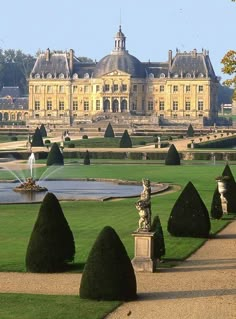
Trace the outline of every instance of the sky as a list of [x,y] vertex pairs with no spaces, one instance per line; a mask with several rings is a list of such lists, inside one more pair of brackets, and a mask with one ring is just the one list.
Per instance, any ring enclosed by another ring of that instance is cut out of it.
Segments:
[[204,49],[208,50],[213,67],[217,76],[221,76],[222,80],[228,77],[221,72],[222,67],[221,60],[228,50],[236,50],[235,36],[236,16],[236,3],[229,0],[123,0],[116,1],[108,0],[71,0],[67,1],[61,0],[13,0],[9,2],[4,0],[1,4],[0,35],[0,46],[3,50],[8,49],[21,49],[24,53],[35,55],[38,50],[65,50],[73,49],[76,56],[84,56],[98,61],[114,49],[114,37],[121,23],[122,30],[126,37],[126,49],[142,62],[164,62],[168,60],[168,50],[172,50],[175,55],[176,49],[189,52],[196,48],[199,53]]

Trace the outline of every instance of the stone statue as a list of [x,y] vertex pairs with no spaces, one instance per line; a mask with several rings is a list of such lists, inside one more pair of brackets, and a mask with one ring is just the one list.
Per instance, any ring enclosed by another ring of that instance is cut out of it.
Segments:
[[140,199],[139,201],[135,203],[136,208],[138,211],[140,217],[139,222],[139,227],[137,231],[150,231],[151,225],[151,191],[150,180],[146,179],[142,179],[143,189],[142,193],[141,191]]

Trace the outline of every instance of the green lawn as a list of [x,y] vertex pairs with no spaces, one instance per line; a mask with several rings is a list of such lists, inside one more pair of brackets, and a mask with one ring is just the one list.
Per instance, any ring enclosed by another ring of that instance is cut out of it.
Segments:
[[80,299],[79,296],[63,296],[41,295],[13,294],[0,294],[0,319],[68,319],[99,319],[104,318],[105,315],[109,313],[121,303],[119,302],[104,302],[85,300]]
[[[134,246],[132,232],[137,229],[138,215],[134,205],[136,198],[102,202],[94,201],[61,202],[63,210],[74,235],[76,246],[76,255],[74,267],[71,271],[81,272],[91,247],[100,230],[106,225],[114,227],[124,244],[130,257],[133,257]],[[216,186],[215,177],[221,175],[225,165],[201,165],[167,166],[158,164],[138,165],[131,164],[95,165],[86,166],[77,164],[78,165],[65,165],[63,169],[57,171],[53,177],[61,178],[65,177],[70,178],[115,178],[140,181],[144,176],[154,182],[163,182],[180,185],[182,187],[190,180],[195,185],[207,207],[210,208],[213,192]],[[77,296],[53,296],[18,294],[0,294],[0,319],[20,319],[55,318],[100,319],[120,304],[117,302],[99,302],[82,300]],[[0,271],[25,271],[24,259],[29,238],[39,210],[39,204],[19,205],[0,205]],[[204,243],[205,239],[172,237],[168,233],[166,227],[170,212],[181,191],[160,194],[152,197],[152,210],[154,217],[157,213],[160,217],[165,237],[166,251],[166,262],[162,265],[166,266],[174,264],[176,260],[184,259],[197,249]],[[220,230],[229,222],[232,215],[221,221],[212,220],[212,235]],[[9,172],[0,171],[0,178],[12,178]],[[46,169],[41,167],[38,171],[38,177]],[[236,167],[232,165],[231,170],[235,176]]]

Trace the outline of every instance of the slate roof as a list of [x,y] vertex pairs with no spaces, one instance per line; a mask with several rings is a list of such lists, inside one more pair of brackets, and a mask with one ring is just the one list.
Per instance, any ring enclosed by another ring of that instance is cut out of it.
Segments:
[[0,92],[0,97],[4,97],[8,96],[15,97],[20,97],[21,93],[20,95],[20,91],[19,87],[4,87],[4,85]]
[[70,72],[66,53],[50,53],[50,57],[47,62],[47,60],[45,54],[40,54],[40,56],[38,57],[31,73],[33,77],[37,73],[44,76],[45,76],[49,73],[53,76],[61,74],[64,74],[65,76],[69,75]]
[[28,98],[26,97],[20,97],[18,98],[13,98],[15,99],[7,98],[0,98],[0,110],[28,110]]

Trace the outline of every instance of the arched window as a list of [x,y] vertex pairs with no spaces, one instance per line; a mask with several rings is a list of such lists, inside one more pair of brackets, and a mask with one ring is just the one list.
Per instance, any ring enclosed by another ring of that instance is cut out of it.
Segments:
[[46,79],[51,79],[52,78],[52,74],[50,73],[48,73],[46,77],[48,78]]
[[191,74],[189,73],[187,73],[186,76],[186,78],[191,78]]
[[89,78],[89,73],[85,73],[84,76],[84,78]]
[[119,104],[118,100],[116,99],[115,99],[112,104],[112,112],[115,112],[113,113],[118,112]]
[[78,79],[78,74],[76,73],[73,74],[73,79]]
[[160,76],[160,78],[165,78],[165,74],[163,73],[161,73]]
[[149,78],[154,78],[154,74],[152,73],[150,73],[149,76]]
[[38,72],[36,75],[35,73],[35,78],[38,78],[36,79],[40,78],[40,74]]
[[123,99],[121,103],[121,112],[126,112],[127,110],[127,100],[125,99]]
[[107,99],[106,99],[103,104],[103,108],[104,112],[109,112],[110,110],[110,101]]
[[178,78],[179,76],[176,72],[174,75],[174,78]]
[[64,79],[65,77],[66,76],[62,73],[60,73],[59,76],[60,79]]

